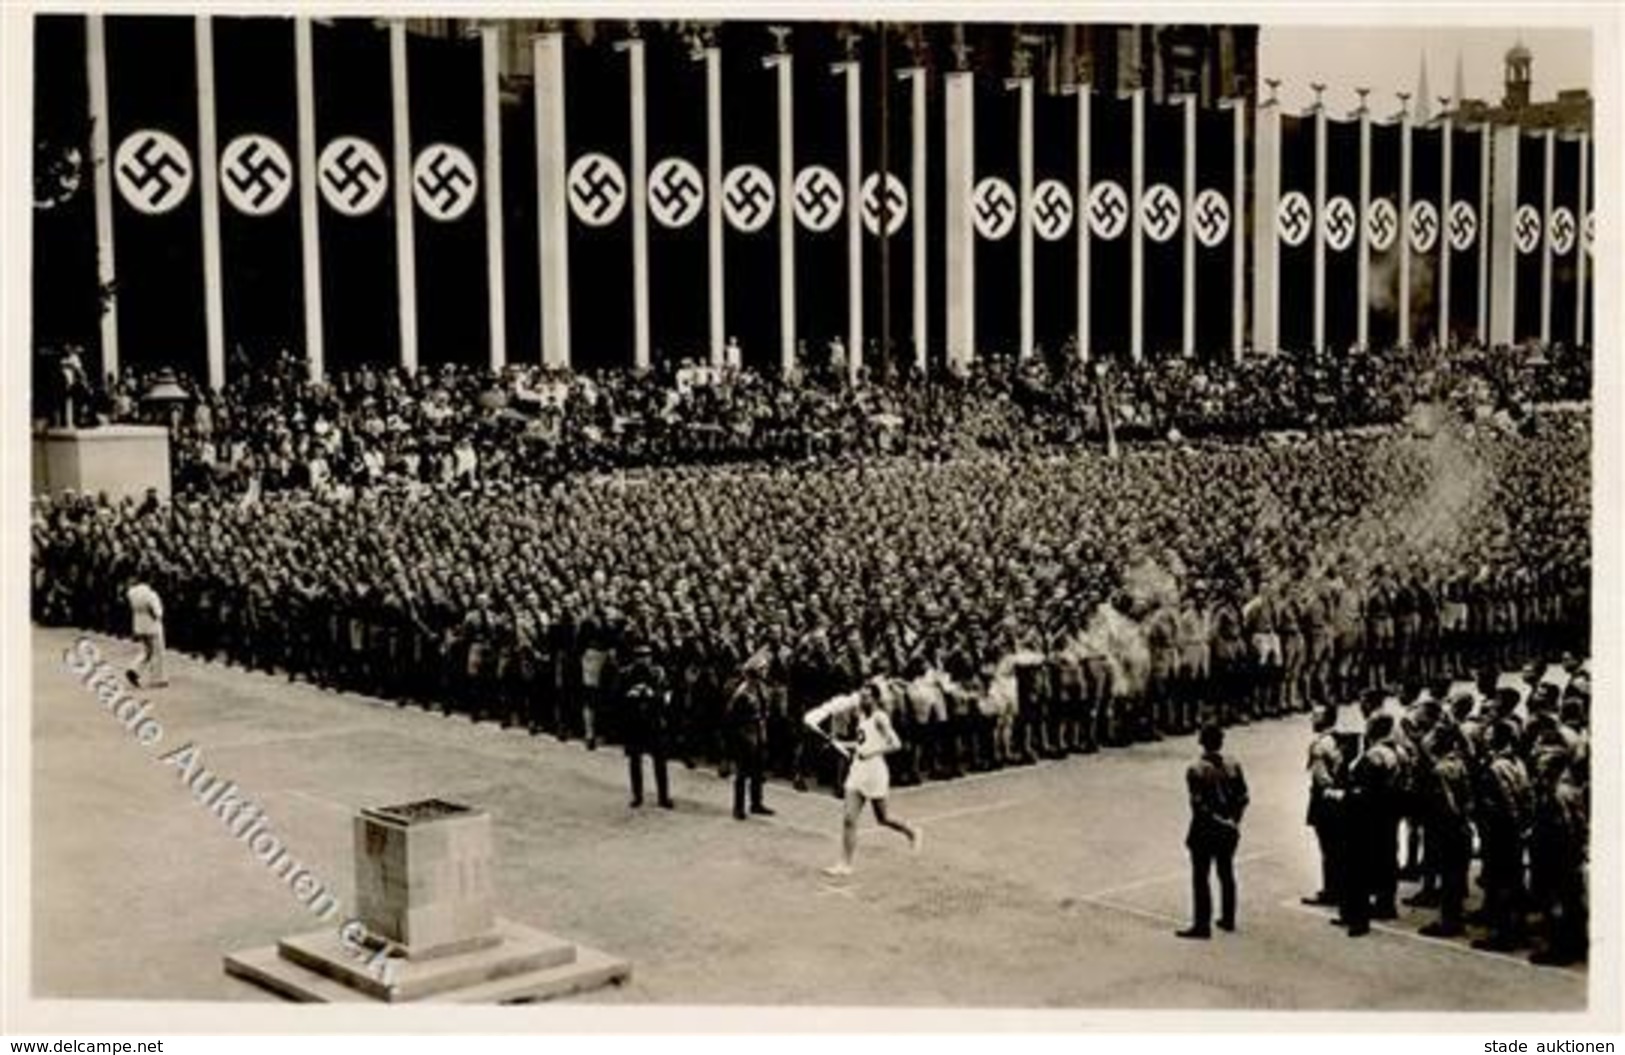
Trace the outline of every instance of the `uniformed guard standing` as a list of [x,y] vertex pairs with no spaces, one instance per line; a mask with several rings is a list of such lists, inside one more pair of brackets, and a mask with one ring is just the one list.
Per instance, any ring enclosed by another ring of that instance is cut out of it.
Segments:
[[747,790],[750,813],[770,816],[775,812],[764,805],[763,797],[768,731],[767,726],[770,709],[759,663],[746,664],[742,672],[742,680],[730,698],[727,709],[734,784],[733,813],[736,820],[746,820]]
[[665,670],[655,662],[648,642],[637,642],[632,649],[632,663],[620,674],[620,721],[625,753],[628,760],[632,808],[641,807],[643,802],[643,755],[651,757],[659,806],[666,809],[675,808],[669,794],[667,756],[668,710],[671,694]]
[[1473,796],[1471,775],[1467,762],[1465,737],[1453,721],[1440,721],[1429,734],[1429,753],[1434,759],[1431,778],[1425,785],[1427,848],[1430,865],[1438,878],[1439,920],[1422,927],[1420,933],[1432,937],[1453,937],[1463,934],[1463,905],[1467,894],[1472,845],[1471,813]]
[[1241,764],[1222,755],[1224,732],[1218,725],[1204,725],[1199,735],[1203,755],[1186,769],[1186,782],[1192,815],[1185,843],[1192,862],[1193,894],[1193,925],[1176,933],[1181,938],[1204,939],[1211,937],[1212,909],[1209,872],[1216,869],[1222,890],[1218,927],[1229,932],[1236,928],[1237,892],[1233,868],[1234,855],[1239,842],[1241,821],[1250,799]]
[[1333,731],[1337,721],[1337,707],[1329,706],[1316,712],[1312,727],[1315,732],[1308,751],[1308,768],[1310,779],[1307,824],[1315,831],[1321,862],[1321,886],[1315,894],[1301,899],[1307,905],[1338,906],[1342,902],[1345,836],[1343,831],[1341,795],[1346,775],[1345,758]]
[[1511,951],[1521,946],[1525,936],[1525,907],[1524,842],[1532,811],[1532,789],[1525,764],[1516,752],[1518,733],[1512,723],[1502,718],[1490,728],[1489,748],[1490,758],[1483,775],[1479,798],[1484,915],[1492,934],[1473,942],[1475,947],[1496,951]]

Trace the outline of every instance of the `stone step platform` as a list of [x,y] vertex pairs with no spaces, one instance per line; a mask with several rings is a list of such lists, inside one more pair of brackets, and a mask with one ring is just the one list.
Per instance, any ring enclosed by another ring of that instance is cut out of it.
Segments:
[[297,1002],[366,1003],[452,1002],[463,1003],[511,1003],[547,1000],[625,982],[632,975],[629,962],[509,920],[497,920],[498,943],[466,952],[420,961],[393,959],[390,985],[342,947],[335,929],[290,937],[276,944],[234,953],[225,957],[225,971]]

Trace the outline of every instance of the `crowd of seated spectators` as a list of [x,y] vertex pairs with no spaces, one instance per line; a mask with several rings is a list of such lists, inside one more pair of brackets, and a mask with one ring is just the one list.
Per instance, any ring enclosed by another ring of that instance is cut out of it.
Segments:
[[[1032,452],[1089,443],[1255,435],[1265,431],[1313,431],[1398,423],[1418,401],[1441,401],[1466,416],[1522,420],[1539,404],[1589,398],[1590,360],[1586,349],[1406,349],[1319,357],[1247,356],[1234,363],[1171,358],[1140,364],[1082,364],[1073,356],[978,360],[967,372],[927,378],[890,374],[853,385],[827,363],[794,377],[666,363],[649,372],[613,371],[579,375],[515,365],[499,373],[451,364],[409,373],[392,367],[362,367],[320,382],[308,380],[301,362],[284,353],[254,370],[241,365],[219,392],[167,371],[127,374],[100,388],[78,384],[74,401],[78,423],[159,420],[172,425],[176,491],[237,494],[293,489],[345,489],[389,482],[443,483],[529,478],[622,467],[850,458],[892,453],[941,458],[977,451]],[[173,381],[188,398],[158,406],[142,398],[157,376]],[[42,418],[61,400],[41,388]]]

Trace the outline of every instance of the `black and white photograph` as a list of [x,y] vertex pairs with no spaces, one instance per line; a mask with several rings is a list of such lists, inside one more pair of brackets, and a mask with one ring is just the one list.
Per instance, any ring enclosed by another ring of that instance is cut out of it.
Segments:
[[1618,402],[1620,7],[1286,8],[910,5],[204,4],[19,4],[5,15],[4,597],[6,1019],[9,1034],[315,1033],[351,1021],[390,1034],[442,1020],[505,1033],[645,1028],[683,1012],[682,1031],[849,1030],[888,1010],[911,1030],[1441,1030],[1572,1039],[1619,1033],[1621,724],[1605,507],[1622,481],[1601,400]]

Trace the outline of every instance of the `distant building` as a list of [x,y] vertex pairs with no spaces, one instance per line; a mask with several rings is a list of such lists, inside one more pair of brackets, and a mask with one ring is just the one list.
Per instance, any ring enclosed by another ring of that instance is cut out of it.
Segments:
[[1455,113],[1457,119],[1469,122],[1519,126],[1530,129],[1553,129],[1560,132],[1590,132],[1593,124],[1593,100],[1587,88],[1561,90],[1553,100],[1536,101],[1531,98],[1533,54],[1521,41],[1505,54],[1504,95],[1499,105],[1493,106],[1483,100],[1465,99],[1458,103]]

